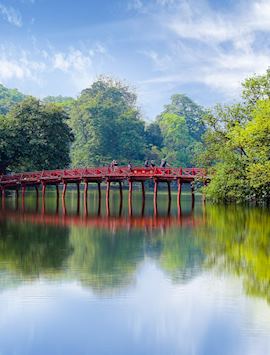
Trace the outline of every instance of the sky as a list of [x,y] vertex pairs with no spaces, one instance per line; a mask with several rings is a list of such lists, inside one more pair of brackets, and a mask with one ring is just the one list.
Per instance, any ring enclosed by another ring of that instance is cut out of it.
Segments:
[[171,95],[178,93],[186,94],[200,105],[210,107],[217,103],[229,103],[239,100],[242,81],[250,75],[264,73],[269,66],[270,58],[270,0],[117,0],[0,0],[0,83],[10,88],[17,88],[24,93],[33,95],[41,98],[48,95],[62,95],[76,97],[100,75],[107,75],[122,80],[135,90],[138,96],[138,104],[145,118],[151,120],[162,111],[164,105],[169,103]]

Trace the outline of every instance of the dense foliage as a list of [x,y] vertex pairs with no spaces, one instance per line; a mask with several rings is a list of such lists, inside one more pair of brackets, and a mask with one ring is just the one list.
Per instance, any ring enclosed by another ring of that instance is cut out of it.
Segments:
[[10,110],[15,104],[20,102],[25,99],[26,96],[18,91],[17,89],[9,89],[0,84],[0,115],[3,114],[1,115],[5,114],[10,111]]
[[246,80],[243,84],[243,103],[224,107],[218,105],[213,111],[209,112],[206,118],[208,129],[204,136],[205,149],[203,153],[199,155],[199,161],[203,160],[205,165],[212,165],[212,179],[207,189],[208,196],[213,200],[218,201],[243,201],[248,200],[265,201],[269,201],[270,196],[270,100],[267,93],[270,92],[270,76],[268,71],[264,76],[255,76]]
[[1,160],[0,171],[5,172],[7,168],[18,171],[50,169],[62,168],[69,165],[70,161],[69,154],[70,145],[73,139],[73,136],[69,127],[66,122],[67,116],[65,112],[60,108],[52,104],[43,104],[39,101],[31,97],[26,99],[21,103],[16,105],[5,117],[0,117],[0,162]]
[[71,125],[75,136],[75,140],[72,150],[72,161],[75,166],[83,166],[109,164],[114,158],[120,162],[125,163],[129,161],[143,161],[145,144],[144,137],[144,123],[140,117],[140,113],[136,106],[136,95],[126,86],[119,82],[106,78],[100,78],[89,88],[83,90],[80,96],[76,101],[71,111]]

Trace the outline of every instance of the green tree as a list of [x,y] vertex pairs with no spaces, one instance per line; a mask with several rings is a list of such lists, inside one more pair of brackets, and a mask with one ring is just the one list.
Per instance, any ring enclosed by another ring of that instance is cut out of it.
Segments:
[[198,159],[213,165],[213,173],[212,180],[207,189],[208,195],[212,200],[243,201],[245,200],[270,201],[270,177],[269,173],[270,159],[270,99],[267,98],[267,90],[270,90],[268,77],[269,70],[266,75],[247,79],[244,83],[243,99],[244,103],[223,107],[219,105],[213,111],[208,113],[205,118],[207,122],[208,129],[204,136],[204,140],[206,148]]
[[75,100],[74,98],[59,95],[57,96],[48,96],[42,99],[42,102],[47,103],[53,103],[57,106],[61,107],[62,108],[68,113],[70,112]]
[[246,79],[242,84],[243,89],[242,96],[246,104],[246,105],[251,106],[255,105],[258,100],[261,100],[270,99],[270,69],[268,69],[265,74],[261,75],[254,75],[251,77]]
[[100,78],[88,88],[82,91],[80,96],[74,105],[71,112],[71,123],[75,136],[75,140],[72,150],[72,161],[74,166],[80,166],[108,164],[113,158],[126,163],[130,160],[135,161],[139,161],[143,159],[145,146],[144,133],[144,123],[140,117],[140,113],[136,106],[136,95],[126,86],[122,83],[108,78]]
[[73,136],[69,127],[66,122],[68,117],[62,109],[52,104],[43,104],[34,98],[31,97],[18,104],[9,112],[5,118],[0,119],[0,131],[4,131],[4,135],[0,137],[0,152],[2,171],[8,167],[11,169],[20,171],[25,170],[37,170],[62,168],[68,166],[70,162],[69,153],[70,146]]
[[164,110],[157,118],[155,124],[159,125],[161,132],[163,146],[159,146],[159,150],[161,148],[160,156],[166,156],[170,164],[181,166],[189,166],[193,165],[195,152],[200,151],[202,147],[201,139],[202,135],[205,131],[205,126],[203,122],[203,116],[205,113],[203,109],[186,96],[181,94],[176,94],[171,97],[171,103],[165,106]]
[[189,166],[192,158],[192,144],[194,143],[194,139],[190,136],[187,124],[185,118],[176,114],[169,113],[165,113],[160,117],[159,123],[163,137],[164,141],[164,147],[162,150],[162,152],[167,158],[170,163],[179,166]]
[[156,122],[152,122],[147,126],[145,131],[146,141],[147,146],[151,148],[153,146],[158,147],[156,148],[161,149],[163,146],[163,139],[161,130],[159,124]]
[[162,114],[168,113],[177,115],[180,117],[184,117],[190,136],[196,140],[200,140],[202,135],[205,131],[205,127],[203,119],[204,113],[205,113],[202,107],[198,105],[192,100],[187,96],[183,94],[176,94],[171,97],[171,103],[165,106],[165,108]]
[[0,86],[0,115],[3,114],[3,115],[7,113],[15,104],[20,102],[24,100],[26,97],[25,95],[21,93],[16,89],[9,89],[4,86],[1,83]]

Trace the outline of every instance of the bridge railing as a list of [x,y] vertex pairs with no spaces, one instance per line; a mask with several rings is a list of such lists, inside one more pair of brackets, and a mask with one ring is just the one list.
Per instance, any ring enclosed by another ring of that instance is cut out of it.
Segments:
[[87,178],[96,178],[103,179],[111,177],[115,178],[119,177],[124,179],[129,177],[142,178],[165,177],[172,178],[206,178],[206,170],[202,168],[181,168],[168,167],[164,168],[158,167],[147,167],[137,166],[130,168],[126,166],[118,166],[113,168],[109,167],[88,168],[57,170],[48,170],[13,174],[9,175],[0,175],[0,185],[11,185],[31,183],[36,184],[47,181],[53,183],[59,183],[65,181],[80,181]]

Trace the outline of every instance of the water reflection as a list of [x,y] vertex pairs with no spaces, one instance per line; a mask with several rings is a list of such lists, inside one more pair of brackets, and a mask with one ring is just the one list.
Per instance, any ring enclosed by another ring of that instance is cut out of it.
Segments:
[[[50,278],[61,273],[69,277],[77,279],[96,290],[102,291],[120,288],[133,283],[132,278],[141,262],[146,258],[153,258],[174,282],[187,282],[205,269],[214,268],[241,276],[247,294],[259,296],[270,300],[270,230],[269,215],[267,211],[251,208],[207,206],[207,210],[200,205],[193,210],[189,204],[184,202],[181,213],[175,208],[168,214],[165,201],[161,215],[156,215],[153,210],[145,208],[145,216],[129,214],[127,206],[120,206],[121,210],[120,217],[117,211],[120,205],[116,195],[111,204],[114,212],[109,217],[106,210],[93,195],[86,212],[79,209],[76,201],[69,199],[69,205],[60,211],[59,204],[48,199],[46,209],[43,205],[40,211],[34,196],[29,196],[28,204],[21,211],[17,206],[7,205],[0,213],[0,265],[2,269],[33,277],[50,274]],[[141,201],[135,199],[135,205],[139,205]],[[122,215],[123,208],[126,214]]]
[[[35,194],[27,194],[23,205],[8,197],[0,213],[0,354],[73,354],[77,353],[112,354],[258,354],[269,352],[270,308],[265,301],[270,301],[270,231],[269,214],[267,210],[234,206],[204,206],[184,197],[179,210],[174,194],[169,205],[167,195],[159,196],[157,212],[151,196],[146,194],[146,204],[142,207],[140,194],[133,193],[132,214],[126,194],[121,205],[118,192],[111,192],[110,211],[109,215],[105,201],[101,204],[98,194],[89,191],[87,206],[80,199],[80,206],[72,192],[66,198],[66,205],[58,204],[54,194],[48,193],[45,206],[35,198]],[[15,332],[17,341],[11,341]]]

